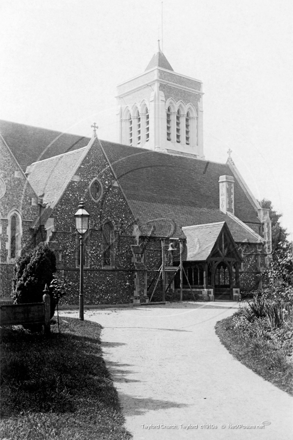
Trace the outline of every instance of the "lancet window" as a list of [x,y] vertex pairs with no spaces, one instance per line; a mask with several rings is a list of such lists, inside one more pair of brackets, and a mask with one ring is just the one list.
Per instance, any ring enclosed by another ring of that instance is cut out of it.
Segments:
[[114,253],[113,249],[114,245],[114,228],[111,222],[108,222],[103,225],[102,231],[103,235],[103,266],[113,266],[114,264]]
[[18,257],[20,255],[21,249],[21,220],[20,215],[16,212],[14,212],[10,215],[9,220],[9,224],[8,228],[9,232],[9,254],[8,254],[10,259],[14,259]]

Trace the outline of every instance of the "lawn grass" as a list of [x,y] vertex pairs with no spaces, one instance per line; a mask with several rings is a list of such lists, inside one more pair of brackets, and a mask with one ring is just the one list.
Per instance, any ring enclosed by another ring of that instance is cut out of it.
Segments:
[[[221,342],[234,357],[246,366],[262,377],[290,395],[293,395],[293,367],[292,356],[288,356],[288,352],[259,334],[255,334],[254,337],[243,334],[242,330],[236,328],[234,324],[234,315],[216,323],[215,330]],[[293,322],[292,329],[293,331]]]
[[41,334],[30,334],[19,327],[1,329],[1,357],[0,361],[1,379],[0,438],[8,440],[49,440],[53,439],[64,440],[119,440],[130,439],[131,435],[123,427],[124,420],[116,391],[102,356],[100,338],[101,328],[99,324],[65,317],[60,319],[60,333],[58,333],[57,325],[53,326],[51,335],[47,338]]

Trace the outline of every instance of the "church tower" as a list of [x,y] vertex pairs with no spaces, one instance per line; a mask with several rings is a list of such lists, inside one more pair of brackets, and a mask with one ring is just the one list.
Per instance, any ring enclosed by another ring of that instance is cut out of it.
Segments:
[[176,73],[159,47],[158,52],[153,56],[144,73],[118,86],[118,94],[117,98],[119,107],[118,117],[119,135],[119,142],[123,144],[148,148],[149,149],[185,155],[195,155],[199,158],[203,158],[203,107],[202,102],[203,94],[201,81]]

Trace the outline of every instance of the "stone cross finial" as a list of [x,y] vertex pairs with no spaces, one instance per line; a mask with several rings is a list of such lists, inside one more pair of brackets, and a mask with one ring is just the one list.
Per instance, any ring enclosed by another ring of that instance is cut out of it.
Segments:
[[94,124],[90,126],[94,129],[94,133],[93,133],[95,137],[96,135],[96,131],[98,128],[98,127],[94,121]]
[[232,151],[229,147],[229,150],[227,152],[230,160]]

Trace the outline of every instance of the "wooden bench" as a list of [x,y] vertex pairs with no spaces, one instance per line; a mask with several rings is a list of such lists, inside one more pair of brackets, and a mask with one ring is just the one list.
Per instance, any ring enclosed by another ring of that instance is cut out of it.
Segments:
[[44,334],[50,334],[50,320],[51,316],[50,305],[50,296],[47,292],[43,296],[43,302],[37,303],[18,304],[2,305],[0,307],[0,326],[21,325],[40,324],[44,326]]

